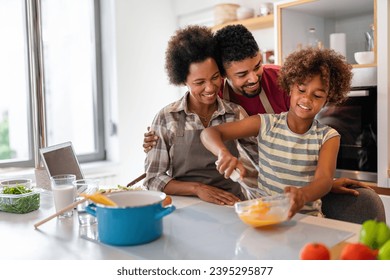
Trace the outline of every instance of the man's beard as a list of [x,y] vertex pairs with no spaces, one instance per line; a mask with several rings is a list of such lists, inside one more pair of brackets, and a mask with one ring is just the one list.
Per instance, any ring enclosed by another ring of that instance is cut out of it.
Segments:
[[246,92],[245,91],[242,87],[242,89],[241,94],[246,97],[249,98],[253,98],[257,96],[261,93],[261,89],[262,90],[260,81],[258,81],[259,85],[259,87],[255,93],[250,93],[250,94]]

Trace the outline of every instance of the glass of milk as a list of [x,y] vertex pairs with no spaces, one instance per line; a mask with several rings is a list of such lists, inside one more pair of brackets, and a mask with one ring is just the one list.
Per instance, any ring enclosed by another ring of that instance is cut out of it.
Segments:
[[[76,176],[72,174],[64,174],[62,175],[56,175],[50,177],[51,187],[54,199],[55,208],[57,212],[71,204],[75,201],[76,193],[76,188],[72,182],[76,180]],[[72,217],[73,213],[73,209],[58,216],[61,218],[67,218]]]

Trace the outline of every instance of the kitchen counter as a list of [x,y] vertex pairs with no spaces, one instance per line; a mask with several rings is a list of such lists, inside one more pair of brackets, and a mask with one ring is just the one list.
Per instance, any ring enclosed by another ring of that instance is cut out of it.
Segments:
[[2,251],[0,259],[17,260],[26,260],[39,259],[43,260],[112,259],[118,260],[123,259],[297,259],[300,248],[308,242],[322,242],[331,247],[344,242],[356,242],[361,225],[297,214],[292,220],[276,226],[259,229],[255,229],[243,224],[236,214],[233,207],[220,206],[204,202],[197,198],[173,196],[173,203],[177,209],[170,215],[164,217],[163,224],[164,229],[162,237],[148,244],[122,247],[105,245],[98,241],[96,227],[79,227],[76,211],[71,219],[54,219],[42,225],[36,230],[33,225],[54,213],[53,199],[50,191],[46,191],[41,194],[41,205],[38,210],[25,214],[15,214],[0,212]]

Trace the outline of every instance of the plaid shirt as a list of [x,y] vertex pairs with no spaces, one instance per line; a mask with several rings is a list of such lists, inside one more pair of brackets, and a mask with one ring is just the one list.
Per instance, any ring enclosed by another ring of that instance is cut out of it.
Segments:
[[[172,165],[171,160],[175,150],[174,139],[178,128],[179,114],[186,114],[185,130],[201,130],[205,128],[198,116],[188,110],[188,100],[189,91],[182,98],[177,101],[170,104],[162,109],[155,117],[151,126],[151,130],[153,130],[159,138],[155,147],[147,153],[145,164],[146,177],[143,184],[150,189],[162,191],[170,180],[174,179],[172,173]],[[227,123],[245,118],[247,114],[243,108],[236,104],[225,101],[217,97],[218,109],[212,116],[209,126],[215,126],[224,123],[224,116]],[[246,148],[253,147],[255,155],[257,152],[257,145],[256,138],[253,137],[240,141],[243,145],[245,141]]]

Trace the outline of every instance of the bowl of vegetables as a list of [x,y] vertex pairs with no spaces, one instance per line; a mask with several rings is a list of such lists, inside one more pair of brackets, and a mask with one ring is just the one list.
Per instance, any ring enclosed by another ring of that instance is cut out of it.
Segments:
[[38,190],[34,190],[31,186],[32,180],[28,179],[9,179],[0,181],[0,211],[21,214],[27,213],[36,210],[40,207],[40,193]]

